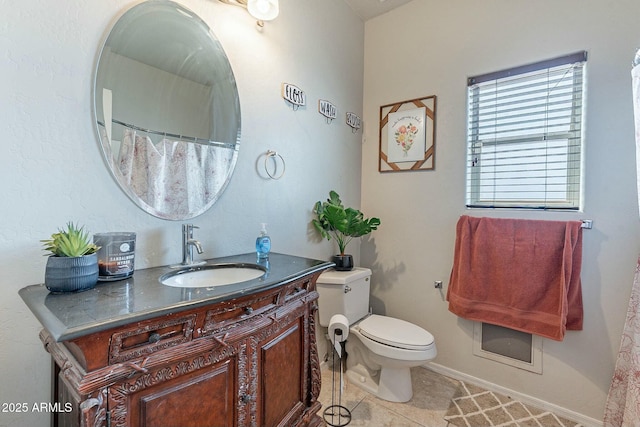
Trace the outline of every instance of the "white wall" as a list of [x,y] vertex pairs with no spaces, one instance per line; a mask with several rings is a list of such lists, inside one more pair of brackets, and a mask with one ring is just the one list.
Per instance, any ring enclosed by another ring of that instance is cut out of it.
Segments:
[[[381,217],[382,225],[361,248],[362,263],[373,267],[373,310],[412,321],[434,333],[439,351],[436,364],[546,401],[600,421],[615,362],[637,258],[640,251],[630,70],[635,51],[640,45],[640,3],[636,0],[516,0],[458,1],[416,0],[392,12],[365,23],[365,92],[362,203],[364,213]],[[465,98],[467,77],[579,51],[588,50],[585,168],[585,208],[583,213],[558,213],[502,211],[474,211],[473,215],[567,220],[593,218],[594,229],[584,232],[583,265],[584,331],[567,333],[563,343],[545,339],[542,376],[472,356],[472,324],[448,312],[443,293],[433,288],[433,280],[448,282],[452,261],[456,220],[464,213],[465,137]],[[437,94],[436,145],[436,171],[381,174],[377,172],[379,111],[380,105]]]
[[[0,180],[3,184],[0,229],[0,288],[4,291],[0,303],[0,403],[24,402],[29,405],[50,400],[50,361],[37,336],[41,327],[16,293],[21,287],[42,282],[45,263],[40,241],[71,219],[85,225],[92,232],[130,230],[137,231],[136,268],[172,264],[180,259],[180,222],[161,221],[139,210],[118,187],[103,163],[92,123],[92,76],[98,49],[116,17],[135,3],[127,0],[60,0],[56,1],[26,0],[18,2],[1,1],[0,36],[0,126],[3,138],[3,154],[0,158]],[[348,204],[360,206],[361,132],[355,133],[343,122],[346,110],[362,114],[364,25],[342,0],[281,0],[281,16],[259,32],[246,11],[211,0],[180,0],[183,5],[200,15],[213,29],[228,54],[238,83],[243,119],[242,142],[236,171],[228,189],[210,211],[192,221],[201,227],[196,236],[202,241],[207,258],[253,251],[260,222],[268,222],[274,251],[326,259],[337,250],[330,242],[319,242],[309,228],[313,203],[328,196],[329,189],[338,190]],[[270,149],[279,151],[286,161],[286,174],[278,181],[263,179],[256,169],[261,155]],[[30,412],[25,414],[0,413],[0,426],[48,426],[49,415]],[[307,91],[308,106],[295,112],[280,98],[280,83],[292,83]],[[328,125],[317,111],[317,98],[329,99],[339,108],[339,119]],[[353,243],[352,252],[358,254],[358,245]]]

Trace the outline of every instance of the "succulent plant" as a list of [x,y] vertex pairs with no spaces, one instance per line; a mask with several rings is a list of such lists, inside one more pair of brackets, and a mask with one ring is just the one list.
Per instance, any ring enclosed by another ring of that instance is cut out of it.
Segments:
[[100,248],[90,241],[88,232],[85,231],[83,226],[79,227],[71,222],[68,222],[66,229],[61,229],[56,233],[52,234],[50,239],[42,240],[44,250],[48,251],[53,255],[63,257],[78,257],[95,253]]

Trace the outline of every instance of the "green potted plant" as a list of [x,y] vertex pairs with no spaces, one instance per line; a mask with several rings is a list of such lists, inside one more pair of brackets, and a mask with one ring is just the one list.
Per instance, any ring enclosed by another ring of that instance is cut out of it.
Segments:
[[99,247],[92,243],[87,232],[70,221],[65,229],[61,229],[56,233],[52,234],[50,239],[42,240],[44,250],[49,251],[49,257],[47,261],[45,272],[45,286],[52,292],[73,292],[85,290],[95,287],[98,276],[98,266],[97,251]]
[[317,201],[313,210],[317,217],[312,221],[315,228],[323,237],[330,241],[333,236],[337,242],[340,253],[331,259],[336,264],[335,269],[341,271],[350,271],[353,267],[353,257],[349,254],[345,254],[345,248],[351,240],[368,234],[377,228],[380,224],[380,219],[373,217],[365,220],[363,213],[357,209],[344,207],[337,192],[332,190],[329,194],[329,199],[324,202]]

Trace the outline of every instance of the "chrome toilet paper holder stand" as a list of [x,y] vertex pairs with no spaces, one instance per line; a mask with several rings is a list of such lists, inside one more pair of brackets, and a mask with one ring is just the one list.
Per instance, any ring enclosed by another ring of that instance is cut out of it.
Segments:
[[[331,349],[332,353],[331,367],[332,369],[332,380],[331,403],[323,412],[323,417],[327,425],[334,427],[342,427],[347,425],[351,422],[352,416],[350,410],[342,405],[341,398],[342,400],[343,364],[346,360],[345,341],[342,337],[343,331],[338,329],[333,331],[333,345]],[[342,351],[339,356],[340,360],[340,365],[338,368],[338,393],[337,391],[338,404],[335,404],[336,396],[336,368],[335,363],[336,349],[339,342]]]

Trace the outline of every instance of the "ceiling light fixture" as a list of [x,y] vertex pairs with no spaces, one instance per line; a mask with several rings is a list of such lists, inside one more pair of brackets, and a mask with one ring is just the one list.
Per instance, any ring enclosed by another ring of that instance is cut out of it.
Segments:
[[242,7],[247,9],[250,15],[256,19],[257,19],[257,23],[260,27],[264,26],[264,22],[275,19],[279,13],[279,0],[218,0],[223,3]]

